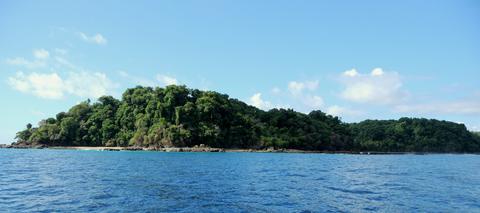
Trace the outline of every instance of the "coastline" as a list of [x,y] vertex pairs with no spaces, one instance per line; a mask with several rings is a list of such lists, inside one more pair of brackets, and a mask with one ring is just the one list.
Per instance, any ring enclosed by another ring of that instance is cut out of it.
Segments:
[[94,151],[142,151],[165,152],[221,152],[242,153],[246,152],[257,153],[299,153],[336,154],[343,154],[366,155],[405,155],[409,154],[414,155],[439,154],[480,154],[480,153],[455,153],[433,152],[388,152],[366,151],[328,151],[310,150],[288,149],[275,149],[271,148],[265,149],[250,149],[228,148],[215,148],[203,146],[187,147],[170,147],[166,148],[134,147],[119,147],[87,146],[47,146],[43,145],[29,146],[19,146],[0,144],[0,148],[13,149],[42,149],[65,150]]

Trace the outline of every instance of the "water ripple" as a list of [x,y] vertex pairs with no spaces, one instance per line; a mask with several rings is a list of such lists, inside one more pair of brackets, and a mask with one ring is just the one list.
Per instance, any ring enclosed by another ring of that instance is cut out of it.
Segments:
[[0,209],[9,212],[83,212],[91,211],[110,212],[303,212],[410,212],[424,211],[445,212],[480,212],[480,155],[409,155],[375,156],[311,154],[224,153],[169,153],[147,152],[106,152],[59,150],[0,150]]

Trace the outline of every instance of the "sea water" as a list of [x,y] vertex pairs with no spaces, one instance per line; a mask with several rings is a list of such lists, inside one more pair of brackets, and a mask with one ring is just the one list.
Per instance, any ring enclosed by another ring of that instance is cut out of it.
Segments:
[[369,212],[480,212],[480,155],[461,155],[445,154],[423,155],[366,155],[267,153],[189,153],[81,151],[67,150],[30,150],[0,149],[0,212],[84,212],[88,211],[105,212],[326,212],[330,211]]

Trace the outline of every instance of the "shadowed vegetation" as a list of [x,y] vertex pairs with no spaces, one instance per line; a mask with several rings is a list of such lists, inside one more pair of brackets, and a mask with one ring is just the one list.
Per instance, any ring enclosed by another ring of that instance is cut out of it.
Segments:
[[165,88],[138,87],[126,90],[120,101],[110,96],[101,97],[94,103],[86,101],[76,105],[66,112],[57,113],[56,117],[40,121],[38,127],[28,124],[26,129],[17,133],[17,144],[32,145],[42,144],[52,146],[130,146],[153,147],[180,147],[204,144],[212,147],[227,148],[264,148],[268,147],[309,150],[338,151],[408,151],[431,152],[478,152],[480,148],[480,137],[468,131],[464,125],[451,122],[425,119],[403,118],[396,120],[369,120],[352,124],[343,123],[340,119],[317,110],[306,114],[287,109],[275,109],[264,111],[217,92],[205,91],[172,85]]

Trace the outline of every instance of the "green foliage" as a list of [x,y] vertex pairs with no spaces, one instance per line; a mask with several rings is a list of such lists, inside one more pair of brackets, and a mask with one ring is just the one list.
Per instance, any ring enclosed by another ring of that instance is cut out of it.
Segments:
[[100,97],[94,104],[88,100],[74,106],[66,112],[59,112],[56,117],[43,120],[35,128],[30,124],[16,135],[17,143],[71,146],[130,146],[153,147],[190,146],[205,144],[212,147],[235,148],[283,148],[311,150],[347,151],[345,150],[392,151],[471,152],[480,150],[480,136],[467,131],[465,126],[445,121],[403,118],[399,120],[389,120],[385,121],[369,120],[355,124],[345,124],[338,118],[319,111],[313,111],[307,115],[288,109],[275,109],[264,111],[222,94],[210,91],[202,91],[174,85],[164,88],[138,87],[125,90],[121,101],[109,96]]
[[23,142],[28,141],[31,136],[33,131],[32,128],[32,124],[29,123],[25,126],[28,127],[24,130],[17,133],[15,139],[17,139],[19,141]]
[[433,119],[403,118],[397,120],[368,120],[354,124],[350,124],[351,133],[355,136],[353,141],[353,145],[356,150],[375,151],[397,151],[420,152],[478,152],[480,149],[480,140],[476,139],[475,135],[468,131],[464,125],[446,121],[441,121]]

